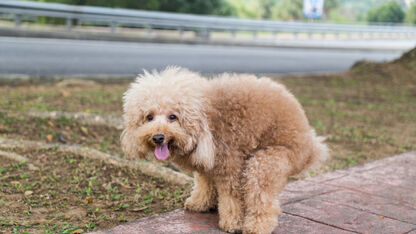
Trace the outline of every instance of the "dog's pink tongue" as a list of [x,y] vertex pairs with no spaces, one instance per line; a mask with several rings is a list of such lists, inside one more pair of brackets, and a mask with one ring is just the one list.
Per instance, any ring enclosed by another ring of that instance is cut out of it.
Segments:
[[158,160],[162,160],[162,161],[167,159],[169,155],[169,153],[168,144],[163,144],[162,146],[158,145],[156,147],[154,153],[156,157]]

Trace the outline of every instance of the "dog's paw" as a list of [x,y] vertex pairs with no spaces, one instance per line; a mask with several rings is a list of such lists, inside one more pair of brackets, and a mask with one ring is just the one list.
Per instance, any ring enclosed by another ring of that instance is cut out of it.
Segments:
[[239,224],[238,220],[228,219],[220,219],[219,224],[220,229],[221,229],[227,232],[232,233],[241,233],[242,231],[241,224]]
[[271,217],[255,217],[249,218],[244,221],[243,234],[266,234],[271,233],[277,224],[277,218],[273,216],[269,216]]
[[195,199],[195,198],[191,196],[185,202],[185,208],[190,211],[201,212],[205,212],[210,210],[211,208],[211,206],[205,201],[200,200],[202,199]]

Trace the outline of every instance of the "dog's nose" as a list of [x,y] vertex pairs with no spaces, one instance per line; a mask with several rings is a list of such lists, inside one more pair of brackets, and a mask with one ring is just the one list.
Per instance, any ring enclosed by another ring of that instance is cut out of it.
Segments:
[[153,136],[152,139],[155,144],[159,144],[163,143],[165,138],[163,134],[157,134]]

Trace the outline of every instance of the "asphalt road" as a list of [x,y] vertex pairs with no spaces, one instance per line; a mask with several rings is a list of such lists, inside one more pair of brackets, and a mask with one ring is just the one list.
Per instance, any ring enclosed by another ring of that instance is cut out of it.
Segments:
[[141,73],[142,69],[160,69],[168,65],[180,65],[204,73],[233,72],[240,72],[270,74],[284,74],[307,73],[335,72],[347,70],[354,62],[364,59],[379,61],[391,60],[401,55],[402,51],[383,51],[304,49],[278,48],[234,47],[199,45],[158,44],[75,40],[0,37],[0,74],[23,74],[40,76],[59,75],[132,75]]

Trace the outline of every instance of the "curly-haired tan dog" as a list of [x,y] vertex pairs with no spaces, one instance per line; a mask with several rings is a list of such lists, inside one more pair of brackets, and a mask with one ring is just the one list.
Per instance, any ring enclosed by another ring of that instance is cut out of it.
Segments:
[[178,67],[169,67],[162,72],[146,73],[138,77],[124,96],[124,115],[126,127],[121,136],[123,149],[128,156],[143,158],[153,153],[158,160],[170,160],[185,169],[194,171],[195,185],[190,197],[184,205],[189,210],[202,212],[218,206],[220,228],[228,232],[261,233],[270,233],[277,223],[277,216],[280,211],[277,197],[287,182],[288,176],[295,175],[317,162],[324,160],[328,155],[327,147],[321,142],[310,126],[302,108],[292,94],[282,85],[267,78],[259,78],[249,75],[237,75],[223,74],[211,80],[204,79],[198,74]]

